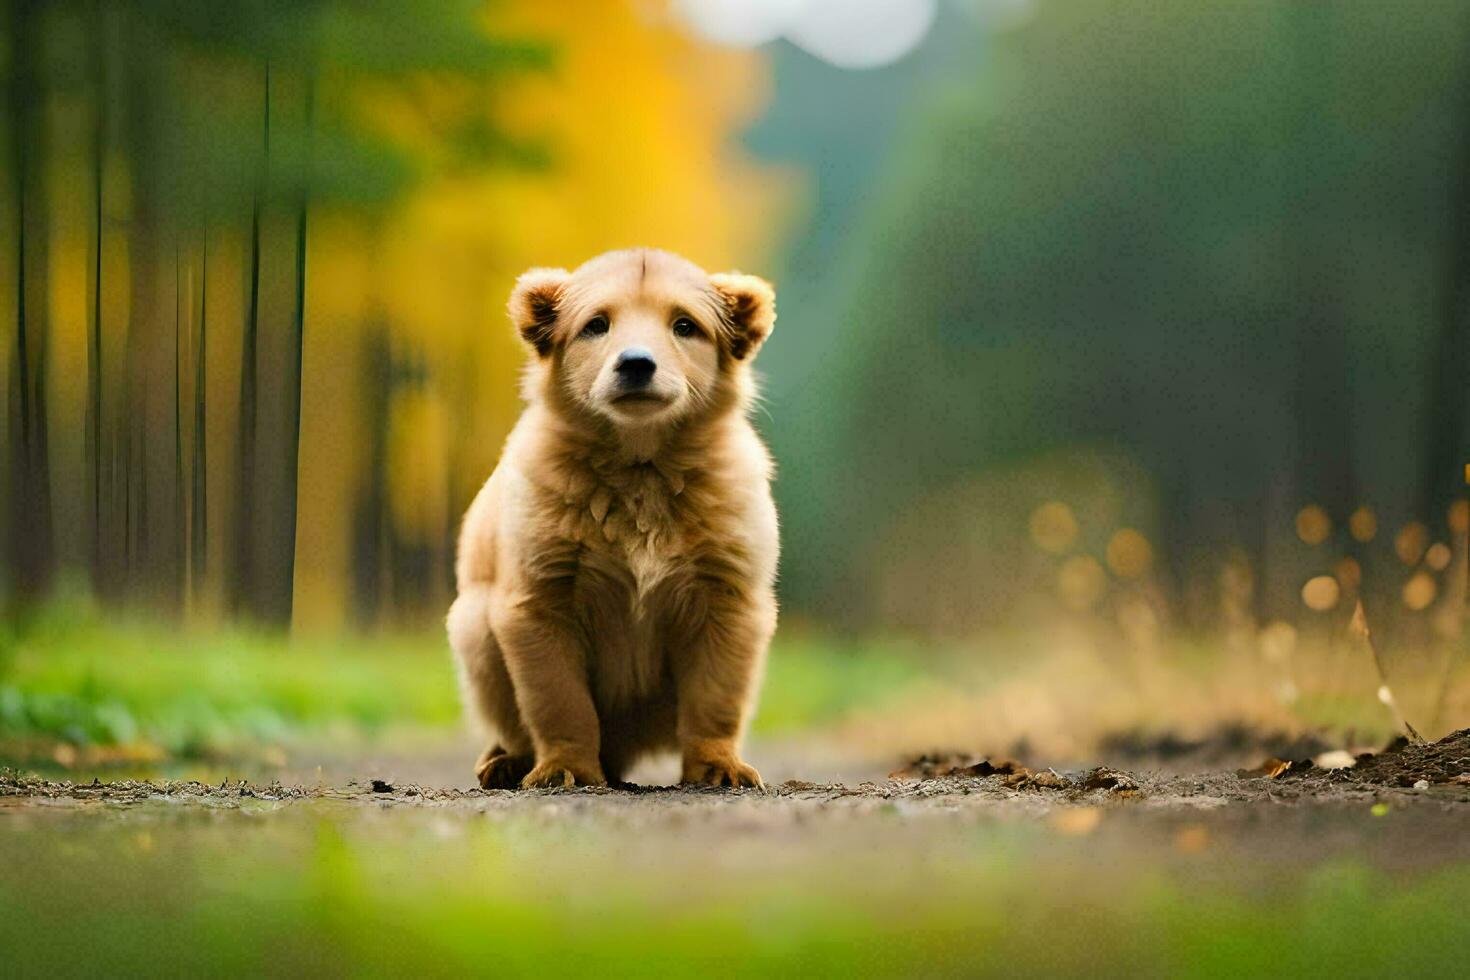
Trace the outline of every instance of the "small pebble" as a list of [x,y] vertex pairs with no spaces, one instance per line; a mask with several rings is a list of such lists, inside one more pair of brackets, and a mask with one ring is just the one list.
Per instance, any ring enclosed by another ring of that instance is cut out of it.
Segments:
[[1413,784],[1413,788],[1416,790],[1424,790],[1429,788],[1429,782],[1424,779],[1420,779]]

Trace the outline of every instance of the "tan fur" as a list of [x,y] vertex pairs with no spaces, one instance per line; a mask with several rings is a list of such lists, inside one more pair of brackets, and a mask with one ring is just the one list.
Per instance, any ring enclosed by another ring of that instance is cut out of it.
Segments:
[[[475,768],[484,787],[574,785],[619,781],[639,755],[667,748],[680,749],[684,782],[736,786],[760,785],[759,774],[739,758],[740,736],[753,704],[776,615],[774,587],[778,541],[769,456],[745,415],[754,391],[748,364],[775,322],[774,293],[763,279],[737,274],[711,276],[671,253],[642,249],[606,253],[575,270],[536,269],[521,277],[510,300],[511,319],[533,352],[523,388],[528,406],[508,439],[500,463],[465,515],[457,561],[458,596],[448,615],[448,629],[468,707],[491,741]],[[619,352],[637,344],[655,355],[654,400],[617,399],[612,365]],[[698,337],[676,337],[672,324],[682,316],[695,321]],[[583,327],[598,314],[609,320],[606,335],[583,335]]]

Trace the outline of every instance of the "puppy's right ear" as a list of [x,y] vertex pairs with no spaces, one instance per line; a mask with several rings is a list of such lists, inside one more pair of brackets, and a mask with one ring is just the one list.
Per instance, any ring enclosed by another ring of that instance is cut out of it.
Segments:
[[522,339],[542,357],[549,355],[553,346],[553,333],[563,290],[570,277],[566,270],[558,268],[533,268],[519,277],[512,292],[508,306],[511,319]]

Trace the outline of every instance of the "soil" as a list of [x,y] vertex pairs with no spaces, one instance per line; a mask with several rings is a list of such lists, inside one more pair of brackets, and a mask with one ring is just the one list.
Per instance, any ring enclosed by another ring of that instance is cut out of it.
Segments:
[[[257,779],[57,778],[0,768],[0,941],[15,975],[55,975],[58,961],[85,975],[105,961],[117,975],[190,974],[455,975],[776,974],[953,975],[1454,975],[1470,937],[1460,914],[1470,893],[1470,731],[1431,745],[1397,744],[1339,771],[1302,758],[1264,757],[1262,745],[1194,773],[1127,763],[1120,751],[1102,757],[1115,766],[1073,766],[932,752],[887,775],[823,760],[810,742],[750,747],[771,781],[765,790],[697,789],[649,785],[524,791],[455,788],[470,777],[463,740],[436,750],[397,744],[397,757],[361,753]],[[816,772],[842,774],[843,782],[786,778]],[[671,775],[656,766],[639,774],[649,784]]]
[[1263,802],[1307,805],[1389,800],[1400,803],[1429,802],[1470,812],[1470,728],[1433,743],[1412,743],[1402,738],[1378,753],[1360,755],[1351,768],[1323,768],[1309,758],[1285,759],[1270,756],[1257,768],[1181,774],[1094,767],[1073,770],[1025,766],[1015,760],[935,753],[916,757],[881,781],[823,783],[792,779],[756,791],[634,785],[527,791],[442,788],[383,777],[350,778],[343,787],[223,780],[217,786],[193,780],[58,780],[0,769],[0,805],[15,805],[27,800],[92,802],[116,805],[162,800],[225,807],[253,800],[281,803],[320,799],[379,806],[437,804],[519,806],[550,796],[603,801],[616,808],[677,805],[727,797],[759,798],[780,804],[845,806],[864,801],[981,809],[1013,804],[1028,814],[1062,807],[1130,800],[1151,809],[1206,809]]
[[1401,738],[1387,751],[1361,759],[1351,772],[1356,779],[1364,782],[1404,786],[1412,786],[1421,782],[1470,786],[1470,729],[1465,729],[1432,743],[1411,743]]

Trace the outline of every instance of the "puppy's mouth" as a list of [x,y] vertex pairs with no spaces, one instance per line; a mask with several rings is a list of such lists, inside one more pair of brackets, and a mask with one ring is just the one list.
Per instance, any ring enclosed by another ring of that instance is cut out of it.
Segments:
[[671,403],[673,399],[668,396],[649,389],[636,389],[617,393],[611,400],[613,404],[621,408],[640,409],[648,409],[665,406]]

